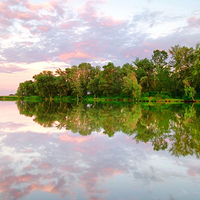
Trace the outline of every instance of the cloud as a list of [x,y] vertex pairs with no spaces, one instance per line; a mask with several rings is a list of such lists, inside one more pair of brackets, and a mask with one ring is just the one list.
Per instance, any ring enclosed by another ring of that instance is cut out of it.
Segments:
[[42,26],[38,26],[38,29],[41,31],[46,32],[50,31],[51,27],[49,26],[44,26],[46,25]]
[[135,15],[134,15],[132,19],[132,23],[136,23],[136,25],[139,21],[140,23],[140,24],[144,25],[145,24],[151,28],[152,27],[159,23],[161,23],[165,17],[162,11],[153,11],[145,10],[140,13]]
[[20,128],[26,126],[24,124],[20,123],[6,122],[0,122],[0,130],[5,132],[6,129],[10,131],[13,131]]
[[44,10],[52,12],[53,11],[53,7],[51,3],[46,2],[44,3],[34,4],[27,1],[24,3],[25,8],[26,7],[31,11],[35,11]]
[[[157,9],[153,10],[148,9],[144,9],[132,14],[130,19],[116,20],[114,17],[105,15],[102,11],[102,5],[106,5],[106,1],[84,1],[82,6],[74,10],[71,1],[52,1],[36,4],[31,3],[27,1],[5,1],[0,4],[0,10],[2,11],[0,15],[0,37],[4,38],[4,45],[0,47],[1,54],[4,58],[4,62],[26,63],[41,62],[59,62],[64,61],[71,65],[83,62],[88,62],[101,64],[109,61],[113,62],[117,65],[121,65],[125,63],[134,61],[136,57],[142,58],[146,57],[150,58],[154,49],[163,49],[167,50],[172,46],[176,44],[190,45],[194,46],[198,40],[197,37],[199,33],[198,29],[199,25],[199,18],[195,17],[188,18],[177,14],[170,17],[163,11]],[[192,32],[188,27],[195,27],[197,32]],[[182,24],[177,26],[181,20]],[[4,27],[8,27],[6,30]]]
[[21,67],[10,65],[12,66],[8,66],[2,65],[0,67],[0,73],[10,73],[8,74],[13,73],[20,72],[28,70],[26,69]]
[[195,166],[191,165],[187,167],[189,168],[188,169],[187,173],[191,176],[195,177],[196,176],[200,176],[200,166],[198,165]]
[[94,137],[72,137],[66,134],[62,135],[59,136],[60,140],[67,142],[71,142],[80,143],[85,142],[92,139]]
[[189,21],[187,21],[189,26],[195,28],[200,29],[200,18],[194,17],[192,17],[187,20]]
[[66,53],[59,55],[59,59],[65,61],[70,60],[68,59],[79,58],[88,58],[93,57],[85,53],[79,52],[75,52],[77,53]]

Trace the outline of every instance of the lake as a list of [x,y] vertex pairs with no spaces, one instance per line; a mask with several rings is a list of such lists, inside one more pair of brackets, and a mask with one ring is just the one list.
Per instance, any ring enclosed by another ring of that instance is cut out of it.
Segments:
[[0,199],[7,200],[34,200],[38,199],[47,200],[161,200],[200,200],[200,105],[194,104],[162,105],[131,104],[126,103],[122,104],[113,103],[103,104],[86,104],[52,103],[10,102],[0,101],[0,184]]

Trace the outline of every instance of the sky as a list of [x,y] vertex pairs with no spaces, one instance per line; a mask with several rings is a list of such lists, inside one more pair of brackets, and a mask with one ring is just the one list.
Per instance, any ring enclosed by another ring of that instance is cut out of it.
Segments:
[[0,0],[0,95],[7,95],[16,93],[19,83],[27,80],[31,80],[34,75],[46,70],[54,71],[58,68],[64,69],[73,65],[77,65],[83,62],[91,63],[93,66],[102,65],[112,62],[117,66],[121,66],[126,63],[132,63],[137,57],[142,58],[150,58],[154,50],[158,49],[167,51],[173,46],[178,44],[182,46],[195,47],[196,44],[200,42],[200,0],[125,0],[121,1],[117,0],[16,0]]

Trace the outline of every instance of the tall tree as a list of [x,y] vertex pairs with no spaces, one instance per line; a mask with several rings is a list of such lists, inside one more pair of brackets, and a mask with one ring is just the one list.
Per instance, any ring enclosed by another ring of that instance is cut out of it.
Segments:
[[189,87],[193,87],[193,83],[192,74],[193,68],[195,61],[194,50],[192,47],[190,48],[184,46],[182,47],[178,45],[173,46],[175,47],[171,47],[171,48],[169,51],[171,55],[171,60],[170,64],[174,71],[173,72],[172,81],[173,89],[173,93],[177,95],[178,96],[183,97],[185,93],[185,88]]
[[169,94],[171,88],[170,87],[170,83],[169,85],[170,79],[170,74],[171,76],[170,68],[167,62],[168,57],[168,53],[167,52],[163,50],[161,51],[157,49],[157,50],[153,50],[152,61],[154,65],[154,73],[153,71],[154,77],[154,91],[157,93],[167,93]]
[[23,82],[19,84],[19,86],[17,90],[17,93],[18,97],[34,96],[36,95],[34,82],[32,80],[28,80],[28,81]]
[[200,44],[197,44],[195,49],[194,52],[194,63],[192,71],[192,75],[191,79],[193,80],[193,85],[195,89],[199,99],[200,95]]
[[120,78],[120,68],[115,66],[113,63],[109,62],[108,64],[103,66],[103,70],[101,74],[99,84],[99,88],[102,94],[106,96],[115,96],[120,94],[121,92],[122,84],[122,80]]
[[82,98],[87,95],[88,91],[88,85],[91,78],[92,68],[91,64],[87,63],[82,63],[78,66],[73,65],[69,71],[68,69],[68,77],[72,90],[72,94],[77,96],[77,99]]
[[157,68],[161,68],[165,66],[166,64],[167,66],[167,61],[166,61],[168,57],[168,53],[167,52],[163,50],[161,51],[157,49],[158,50],[155,50],[153,51],[152,60],[154,64],[154,66],[155,64]]
[[134,63],[136,67],[136,75],[138,79],[139,84],[142,86],[142,91],[145,92],[150,92],[154,86],[154,68],[153,62],[146,58],[141,60],[138,58],[135,59]]
[[131,97],[133,97],[137,100],[139,100],[141,95],[141,86],[138,84],[137,79],[134,72],[130,72],[126,77],[125,75],[123,79],[122,94],[125,96],[133,98]]
[[89,79],[88,88],[88,92],[90,92],[93,96],[94,94],[94,97],[100,96],[101,94],[99,87],[99,84],[102,71],[101,71],[99,66],[95,67],[94,69],[94,67],[92,68],[91,73],[91,78]]
[[36,92],[39,96],[48,98],[52,98],[57,95],[56,86],[55,88],[55,83],[56,77],[54,76],[52,71],[44,71],[34,76],[33,77],[35,81],[34,85],[35,83]]

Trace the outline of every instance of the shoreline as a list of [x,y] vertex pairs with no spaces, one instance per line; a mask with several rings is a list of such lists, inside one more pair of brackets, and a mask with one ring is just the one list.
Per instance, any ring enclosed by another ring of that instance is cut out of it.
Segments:
[[77,98],[69,97],[63,97],[45,98],[44,99],[42,98],[37,96],[20,98],[17,96],[0,96],[0,101],[17,101],[21,100],[22,101],[34,101],[39,102],[48,101],[52,101],[56,102],[60,101],[64,102],[71,101],[82,102],[86,102],[90,103],[92,102],[96,103],[101,102],[132,102],[157,103],[167,103],[165,104],[174,103],[200,103],[200,99],[196,100],[188,100],[180,99],[168,98],[164,99],[157,97],[140,97],[142,98],[138,101],[134,100],[136,99],[128,98],[110,97],[104,97],[94,98],[90,97],[84,98],[81,100],[77,100]]

